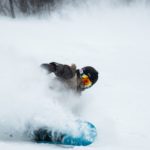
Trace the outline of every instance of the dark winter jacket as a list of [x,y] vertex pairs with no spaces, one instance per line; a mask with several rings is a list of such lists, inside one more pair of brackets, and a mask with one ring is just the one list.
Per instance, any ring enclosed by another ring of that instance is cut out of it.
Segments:
[[49,72],[47,73],[51,73],[53,72],[56,76],[58,79],[58,80],[62,81],[66,86],[67,84],[67,87],[73,90],[78,93],[82,93],[80,92],[84,90],[80,77],[78,73],[78,69],[77,71],[76,66],[75,64],[70,65],[72,66],[60,64],[55,62],[51,62],[53,63],[46,64],[42,64],[41,67],[46,69]]

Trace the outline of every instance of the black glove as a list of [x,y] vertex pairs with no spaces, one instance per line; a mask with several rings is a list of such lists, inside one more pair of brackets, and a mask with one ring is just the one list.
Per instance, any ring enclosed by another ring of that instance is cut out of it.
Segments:
[[57,71],[56,70],[56,66],[55,62],[51,62],[53,63],[46,64],[42,64],[41,67],[47,70],[48,72],[49,73]]

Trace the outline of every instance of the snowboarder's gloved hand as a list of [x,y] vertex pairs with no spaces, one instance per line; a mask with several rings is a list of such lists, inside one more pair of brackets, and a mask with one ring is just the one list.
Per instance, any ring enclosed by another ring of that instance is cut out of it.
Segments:
[[49,69],[51,72],[55,72],[56,70],[56,63],[55,62],[51,62],[50,64],[49,62]]
[[40,66],[48,71],[48,73],[50,73],[57,71],[56,70],[56,63],[54,62],[47,64],[43,64]]

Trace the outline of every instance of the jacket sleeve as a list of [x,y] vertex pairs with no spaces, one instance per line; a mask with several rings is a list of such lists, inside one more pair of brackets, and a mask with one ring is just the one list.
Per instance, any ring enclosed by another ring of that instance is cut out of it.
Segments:
[[75,76],[76,70],[76,66],[74,64],[70,66],[68,65],[60,64],[55,62],[51,62],[53,63],[45,64],[42,65],[44,69],[45,67],[46,71],[47,69],[49,73],[54,72],[56,76],[62,79],[68,80],[69,79],[73,78]]

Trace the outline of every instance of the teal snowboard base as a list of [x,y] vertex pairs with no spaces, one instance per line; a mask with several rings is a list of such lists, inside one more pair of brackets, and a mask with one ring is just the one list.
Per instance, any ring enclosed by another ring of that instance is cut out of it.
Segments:
[[34,131],[33,134],[33,140],[39,143],[59,144],[63,145],[78,146],[85,146],[89,145],[93,143],[97,135],[96,129],[94,125],[89,122],[81,121],[76,121],[76,126],[72,128],[70,127],[67,128],[67,131],[64,131],[52,130],[48,128],[40,128]]

